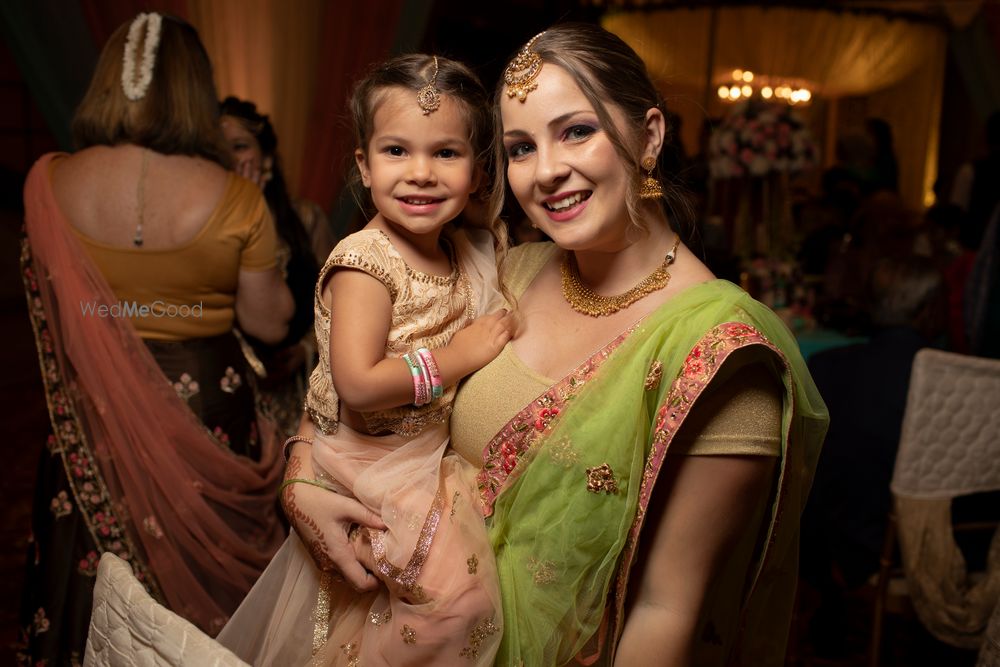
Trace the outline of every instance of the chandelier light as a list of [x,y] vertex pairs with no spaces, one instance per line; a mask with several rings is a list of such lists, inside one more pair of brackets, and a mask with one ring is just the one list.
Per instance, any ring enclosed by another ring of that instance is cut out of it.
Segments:
[[785,81],[779,78],[756,74],[750,70],[740,69],[734,69],[731,73],[731,77],[721,82],[717,90],[718,97],[725,102],[734,102],[758,97],[765,100],[781,101],[793,106],[805,106],[812,100],[813,93],[807,86],[797,82]]

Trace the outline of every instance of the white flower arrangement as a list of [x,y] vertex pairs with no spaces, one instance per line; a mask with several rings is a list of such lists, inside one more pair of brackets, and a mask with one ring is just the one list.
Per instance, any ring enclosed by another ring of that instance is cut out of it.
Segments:
[[818,163],[819,154],[811,132],[806,124],[785,104],[769,104],[747,101],[737,105],[712,134],[710,142],[710,171],[713,178],[760,177],[773,173],[798,173]]
[[[142,99],[146,93],[151,82],[161,33],[162,17],[156,13],[140,13],[131,23],[123,53],[123,65],[121,79],[122,89],[127,99],[134,101]],[[141,61],[137,65],[135,58],[139,40],[144,26],[145,36]]]

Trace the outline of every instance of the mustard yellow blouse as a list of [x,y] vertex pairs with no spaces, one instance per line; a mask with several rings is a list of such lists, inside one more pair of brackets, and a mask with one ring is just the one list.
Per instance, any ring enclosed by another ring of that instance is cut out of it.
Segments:
[[233,329],[235,297],[239,270],[260,271],[271,269],[276,265],[277,237],[275,227],[265,201],[258,188],[250,181],[230,173],[222,199],[195,238],[181,245],[165,249],[150,249],[112,246],[93,239],[77,230],[76,235],[109,283],[119,302],[115,316],[129,316],[141,337],[159,340],[180,340],[221,335]]

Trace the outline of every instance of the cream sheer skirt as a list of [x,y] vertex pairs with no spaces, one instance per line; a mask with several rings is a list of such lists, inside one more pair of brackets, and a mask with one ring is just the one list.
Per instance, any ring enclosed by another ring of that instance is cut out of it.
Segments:
[[363,530],[353,541],[359,557],[385,584],[375,592],[359,594],[335,575],[319,571],[302,541],[293,531],[217,639],[253,665],[451,665],[492,665],[502,632],[502,616],[496,568],[484,523],[472,465],[453,453],[445,454],[448,443],[447,425],[435,426],[412,438],[397,436],[371,437],[341,425],[334,436],[313,432],[312,459],[317,478],[339,493],[352,496],[380,515],[388,528],[384,531]]

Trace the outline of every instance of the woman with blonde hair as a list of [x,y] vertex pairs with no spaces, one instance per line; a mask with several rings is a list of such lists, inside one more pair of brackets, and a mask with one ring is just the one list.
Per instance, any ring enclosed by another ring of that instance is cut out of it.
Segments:
[[53,430],[39,468],[33,524],[34,542],[23,606],[25,643],[21,657],[32,664],[75,664],[82,659],[98,557],[108,550],[124,558],[155,597],[211,634],[220,629],[284,539],[273,501],[282,468],[275,427],[255,414],[254,392],[233,328],[235,324],[263,341],[277,342],[285,336],[293,302],[276,266],[276,234],[267,206],[255,185],[227,170],[230,158],[221,132],[210,62],[194,28],[178,19],[149,12],[120,27],[108,41],[72,125],[79,152],[43,156],[29,174],[25,190],[27,236],[21,258]]

